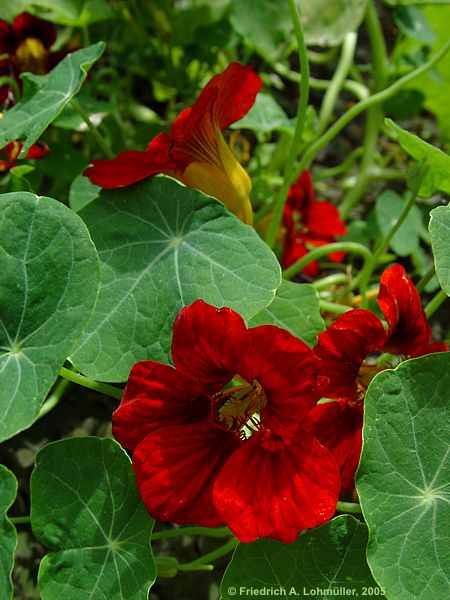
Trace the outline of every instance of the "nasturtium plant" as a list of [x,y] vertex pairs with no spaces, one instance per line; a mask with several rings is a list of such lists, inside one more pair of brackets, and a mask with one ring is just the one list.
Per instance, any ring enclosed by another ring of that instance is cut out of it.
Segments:
[[1,314],[0,345],[0,439],[4,440],[29,426],[37,416],[47,394],[57,377],[58,372],[80,337],[92,311],[96,299],[99,276],[98,256],[85,225],[78,216],[56,200],[25,192],[4,194],[0,199],[0,269],[2,273],[0,303]]
[[447,390],[449,384],[448,367],[450,354],[444,353],[439,355],[422,357],[405,363],[393,370],[379,375],[370,386],[366,399],[365,425],[362,457],[357,478],[357,487],[363,512],[370,532],[367,556],[373,574],[389,598],[407,599],[411,598],[426,599],[433,593],[438,597],[446,597],[448,590],[448,561],[445,557],[448,540],[446,536],[450,523],[450,497],[448,451],[448,442],[450,427],[450,415]]
[[145,600],[155,577],[155,568],[150,548],[150,540],[153,523],[141,501],[135,484],[130,461],[124,450],[113,440],[89,437],[68,439],[50,444],[39,452],[31,481],[31,523],[35,536],[49,551],[40,564],[39,579],[42,597],[46,600],[68,597],[78,600],[89,596],[94,600],[116,596],[133,600]]
[[0,0],[0,600],[210,600],[263,597],[383,597],[389,600],[438,600],[449,597],[448,514],[449,299],[450,293],[449,2],[397,0],[132,0]]
[[14,556],[17,540],[16,529],[7,516],[8,509],[15,502],[17,491],[17,482],[15,477],[12,472],[2,465],[0,465],[0,600],[10,600],[13,590],[11,576],[14,564]]

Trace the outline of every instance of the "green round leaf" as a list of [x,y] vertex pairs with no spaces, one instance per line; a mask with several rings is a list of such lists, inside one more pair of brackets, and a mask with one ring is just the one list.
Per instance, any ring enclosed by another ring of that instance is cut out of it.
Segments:
[[105,381],[125,381],[134,362],[147,359],[168,361],[173,321],[179,310],[199,298],[218,306],[229,306],[249,319],[272,301],[281,282],[280,267],[274,255],[251,227],[240,222],[217,201],[166,177],[157,177],[122,190],[103,190],[99,198],[79,213],[90,229],[100,255],[102,276],[101,288],[94,313],[80,346],[72,358],[77,367],[90,376]]
[[79,174],[72,183],[69,194],[69,206],[76,212],[78,212],[98,197],[101,189],[101,187],[94,184],[86,177],[82,174]]
[[438,207],[431,211],[429,228],[436,269],[436,273],[440,284],[443,290],[450,296],[450,206]]
[[258,94],[254,105],[247,115],[231,126],[235,129],[248,129],[254,131],[258,134],[268,133],[279,130],[291,131],[293,127],[290,120],[280,105],[276,102],[272,96],[268,94],[262,93]]
[[14,556],[16,547],[17,539],[16,529],[6,515],[8,510],[15,500],[17,493],[17,482],[15,477],[12,472],[2,465],[0,465],[0,600],[11,600],[13,593],[13,589],[11,577],[14,564]]
[[292,544],[285,544],[267,539],[262,539],[255,542],[238,546],[221,582],[221,599],[226,600],[254,597],[253,596],[299,598],[333,596],[351,597],[360,596],[370,588],[379,597],[383,597],[381,591],[373,579],[367,565],[365,555],[368,534],[366,525],[350,516],[339,516],[322,526],[305,532]]
[[32,498],[31,519],[34,534],[50,552],[41,562],[38,581],[43,600],[60,600],[64,598],[72,600],[147,600],[149,590],[155,579],[155,568],[150,547],[150,537],[154,522],[149,516],[139,496],[129,458],[125,452],[114,440],[88,437],[68,439],[50,444],[39,452],[31,481]]
[[272,303],[249,321],[249,326],[254,326],[266,324],[272,324],[287,330],[304,341],[311,346],[315,344],[318,335],[324,328],[324,322],[321,316],[318,295],[314,287],[309,284],[298,284],[287,281],[283,281]]
[[368,562],[376,579],[385,590],[387,597],[397,600],[428,600],[432,598],[447,598],[449,594],[450,562],[449,548],[450,514],[450,465],[448,461],[450,430],[450,412],[448,400],[450,353],[442,353],[404,362],[396,370],[383,372],[373,380],[366,395],[363,450],[357,480],[357,487],[364,516],[369,528]]
[[305,38],[308,44],[314,44],[327,46],[340,44],[349,32],[357,30],[364,16],[368,0],[297,0],[300,7],[304,29]]
[[23,192],[0,195],[0,422],[0,441],[8,438],[29,426],[36,416],[65,359],[73,349],[89,317],[96,298],[99,274],[98,257],[85,225],[75,213],[55,200]]
[[[413,206],[406,218],[391,240],[389,245],[399,256],[407,256],[412,254],[417,251],[420,243],[419,237],[423,229],[421,214],[417,206]],[[398,220],[407,202],[393,190],[385,190],[377,199],[375,209],[375,214],[378,226],[383,235],[386,236]]]

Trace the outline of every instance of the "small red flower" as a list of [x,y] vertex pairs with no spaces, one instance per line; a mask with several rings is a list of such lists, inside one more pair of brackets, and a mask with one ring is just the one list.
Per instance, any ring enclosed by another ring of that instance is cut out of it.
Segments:
[[94,160],[85,173],[92,182],[105,188],[124,187],[159,173],[171,175],[190,187],[198,189],[217,198],[246,223],[252,223],[252,210],[249,198],[251,182],[246,172],[236,159],[223,138],[222,131],[245,115],[253,105],[262,84],[261,80],[250,67],[231,62],[224,72],[213,77],[202,91],[194,105],[182,111],[173,124],[169,133],[161,133],[152,140],[145,151],[130,151],[122,153],[112,160]]
[[[287,201],[284,208],[283,221],[286,231],[282,260],[283,267],[287,268],[309,252],[311,246],[315,247],[325,245],[336,241],[336,237],[346,234],[346,225],[340,218],[337,208],[330,202],[317,200],[309,171],[304,170],[295,183],[290,187]],[[315,277],[319,272],[318,261],[313,261],[304,268],[303,272],[310,277]],[[344,253],[332,253],[329,258],[336,262],[341,262],[344,257]]]
[[[1,157],[3,153],[4,158],[0,158],[0,168],[0,173],[4,173],[16,166],[19,154],[23,146],[22,142],[15,141],[8,144],[0,151],[0,157]],[[44,158],[50,151],[48,147],[45,143],[39,142],[31,146],[25,158],[28,160],[39,159]]]
[[[172,351],[174,367],[149,361],[138,363],[132,369],[122,402],[113,416],[113,434],[123,445],[133,451],[133,465],[141,495],[151,515],[160,520],[209,526],[227,524],[239,539],[246,542],[267,536],[291,543],[300,531],[323,523],[334,514],[340,482],[336,464],[330,453],[301,425],[317,398],[315,386],[316,360],[312,352],[304,343],[287,332],[274,326],[262,326],[248,329],[240,316],[229,308],[216,309],[200,300],[180,312],[174,324]],[[301,375],[293,378],[299,367]]]
[[420,297],[413,283],[401,265],[393,264],[382,273],[378,303],[388,324],[387,333],[378,317],[366,310],[352,310],[339,317],[327,330],[319,335],[317,346],[314,350],[320,361],[318,384],[320,395],[337,401],[317,405],[310,413],[306,427],[332,452],[341,469],[342,490],[349,493],[353,489],[354,475],[360,456],[363,407],[365,392],[372,378],[383,369],[365,362],[370,353],[385,351],[412,357],[449,349],[445,343],[431,343],[431,329],[422,308]]
[[[11,25],[0,19],[0,54],[5,56],[0,62],[0,75],[12,77],[19,83],[19,73],[27,71],[37,74],[43,74],[49,71],[56,63],[56,57],[61,58],[60,54],[51,53],[50,49],[56,40],[57,32],[55,26],[51,23],[26,13],[20,13],[14,20]],[[8,100],[13,104],[15,100],[12,89],[7,84],[0,87],[0,104]]]

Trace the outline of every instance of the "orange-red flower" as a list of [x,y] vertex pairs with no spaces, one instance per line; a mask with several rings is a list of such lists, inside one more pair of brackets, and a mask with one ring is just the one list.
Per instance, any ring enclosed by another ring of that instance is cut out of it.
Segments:
[[172,354],[175,367],[148,361],[137,363],[132,369],[121,404],[113,416],[113,433],[121,444],[133,451],[133,466],[141,495],[151,515],[163,521],[211,526],[227,524],[241,541],[249,542],[261,537],[272,537],[285,542],[293,542],[299,531],[316,526],[326,521],[334,514],[340,484],[337,466],[330,452],[302,427],[302,423],[317,398],[315,386],[316,360],[311,350],[301,341],[286,331],[274,326],[261,326],[248,329],[240,316],[229,308],[216,309],[200,300],[180,312],[174,324]]
[[[309,252],[311,248],[325,245],[336,241],[336,237],[346,234],[346,225],[340,218],[337,208],[330,202],[317,200],[310,172],[305,169],[299,176],[296,182],[290,187],[283,215],[283,224],[286,231],[284,240],[282,261],[283,267],[287,268]],[[318,261],[313,261],[302,270],[307,275],[314,278],[319,272]],[[329,258],[336,262],[341,262],[344,256],[342,252],[331,254]]]
[[354,475],[359,459],[361,449],[363,414],[363,403],[366,390],[371,380],[383,368],[366,362],[368,355],[376,351],[393,353],[414,357],[430,353],[449,350],[447,344],[431,342],[431,329],[422,308],[419,293],[401,265],[393,264],[384,271],[381,278],[378,303],[388,324],[387,332],[376,315],[366,310],[352,310],[339,317],[326,331],[320,334],[314,351],[320,362],[318,385],[321,396],[336,399],[336,401],[317,405],[310,413],[307,428],[332,452],[341,469],[342,490],[350,493],[354,486]]
[[[4,173],[16,166],[18,157],[23,145],[21,142],[15,141],[8,144],[1,151],[0,149],[0,173]],[[44,158],[50,151],[47,145],[40,142],[31,146],[25,158],[28,160],[39,159]]]
[[231,63],[224,72],[213,77],[202,91],[194,105],[182,111],[173,124],[169,133],[161,133],[152,140],[145,151],[130,151],[122,153],[112,160],[94,160],[91,167],[85,172],[92,182],[105,188],[123,187],[159,173],[171,175],[187,185],[200,190],[220,200],[245,223],[252,223],[252,211],[249,195],[252,183],[246,172],[236,159],[224,139],[222,131],[245,115],[251,108],[262,85],[261,80],[249,66]]

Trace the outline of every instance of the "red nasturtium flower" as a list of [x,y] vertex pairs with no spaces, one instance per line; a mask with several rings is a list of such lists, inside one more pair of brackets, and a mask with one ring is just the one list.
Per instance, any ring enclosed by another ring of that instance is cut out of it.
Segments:
[[[346,225],[340,218],[337,208],[330,202],[317,200],[310,172],[305,169],[299,176],[296,182],[290,187],[287,200],[285,204],[283,216],[283,223],[286,232],[284,242],[282,261],[283,267],[287,268],[309,252],[312,246],[316,247],[325,245],[336,241],[336,237],[346,234]],[[313,261],[306,266],[303,271],[307,276],[314,277],[319,273],[318,261]],[[336,262],[341,262],[345,254],[341,252],[331,254],[329,258]]]
[[325,331],[319,335],[317,346],[314,350],[320,361],[320,374],[318,380],[318,387],[322,397],[333,398],[337,401],[317,405],[310,413],[307,428],[328,448],[332,451],[341,469],[342,490],[350,494],[354,486],[354,475],[359,461],[362,440],[363,402],[366,390],[371,380],[382,368],[364,362],[369,354],[376,351],[393,353],[413,357],[449,349],[445,343],[431,343],[431,329],[422,308],[419,293],[401,265],[393,264],[382,273],[378,303],[388,324],[387,332],[376,315],[367,310],[357,309],[343,314]]
[[128,151],[122,153],[112,160],[97,160],[85,173],[93,183],[105,188],[124,187],[159,173],[163,173],[174,177],[190,187],[196,188],[220,200],[245,223],[252,223],[252,211],[249,195],[252,183],[246,172],[234,156],[224,139],[222,131],[245,115],[253,105],[262,84],[261,80],[249,66],[231,63],[224,72],[213,77],[202,91],[194,105],[183,110],[174,122],[169,133],[161,133],[152,140],[145,151]]
[[[10,25],[5,20],[0,20],[0,62],[0,76],[9,76],[19,81],[18,77],[21,72],[28,71],[37,74],[43,74],[49,71],[58,61],[62,57],[61,53],[53,53],[49,50],[56,40],[57,32],[53,24],[27,13],[18,14]],[[0,104],[8,100],[13,104],[15,100],[12,89],[7,84],[0,87]]]
[[[19,155],[23,145],[20,141],[15,141],[8,144],[2,149],[0,151],[0,174],[5,173],[16,166]],[[39,142],[40,143],[33,144],[28,151],[25,158],[28,160],[39,159],[44,158],[50,151],[48,147],[45,143]]]
[[274,326],[247,328],[242,318],[230,308],[218,309],[200,300],[180,311],[174,324],[172,350],[174,367],[151,361],[138,362],[132,369],[121,404],[113,416],[113,433],[122,445],[133,451],[133,465],[142,498],[152,516],[160,520],[186,524],[191,523],[213,527],[226,523],[241,541],[248,542],[267,536],[287,542],[293,542],[299,531],[319,525],[334,515],[340,485],[338,469],[330,452],[300,426],[317,399],[315,386],[316,360],[311,350],[301,341],[286,331]]

